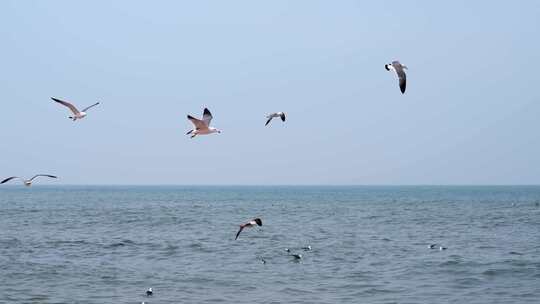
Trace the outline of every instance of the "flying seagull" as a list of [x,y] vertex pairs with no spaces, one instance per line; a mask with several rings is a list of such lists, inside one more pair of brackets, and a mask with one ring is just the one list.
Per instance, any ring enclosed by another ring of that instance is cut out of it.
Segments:
[[211,127],[210,128],[210,123],[213,117],[209,110],[205,108],[203,113],[202,120],[197,119],[190,115],[187,115],[187,118],[193,123],[194,127],[195,128],[186,133],[186,135],[192,134],[191,138],[193,138],[197,135],[205,135],[215,133],[221,133],[221,131],[215,128]]
[[272,113],[266,116],[266,118],[268,118],[267,122],[266,122],[265,126],[268,125],[273,118],[280,117],[282,121],[285,121],[286,117],[284,112],[274,112],[276,113]]
[[244,228],[255,227],[253,226],[259,225],[257,226],[262,226],[262,221],[260,218],[256,218],[244,224],[242,224],[241,223],[240,228],[236,235],[235,240],[237,239]]
[[392,61],[392,63],[390,64],[385,64],[385,68],[387,71],[391,71],[391,70],[395,71],[398,77],[399,81],[399,86],[402,93],[403,94],[405,93],[406,87],[406,75],[404,71],[406,69],[408,69],[407,66],[403,65],[398,61]]
[[69,116],[69,119],[71,119],[74,121],[78,120],[76,119],[81,119],[87,116],[87,115],[86,111],[95,106],[101,104],[98,102],[85,108],[81,111],[80,111],[71,103],[52,97],[51,98],[52,100],[65,106],[69,108],[73,114],[73,116]]
[[46,177],[53,178],[57,178],[57,176],[50,175],[46,174],[38,174],[27,180],[24,179],[16,176],[14,176],[7,178],[0,182],[0,184],[3,184],[11,180],[16,179],[21,179],[24,185],[27,186],[31,186],[34,179],[41,176]]

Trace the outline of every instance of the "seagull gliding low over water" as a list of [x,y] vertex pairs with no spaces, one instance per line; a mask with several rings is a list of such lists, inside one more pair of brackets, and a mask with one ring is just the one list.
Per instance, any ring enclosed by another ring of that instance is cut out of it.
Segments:
[[11,180],[16,179],[20,179],[26,187],[27,186],[31,186],[34,179],[41,176],[44,177],[55,178],[56,180],[57,176],[50,175],[46,174],[38,174],[27,180],[24,179],[16,176],[14,176],[7,178],[0,182],[0,184],[3,184]]

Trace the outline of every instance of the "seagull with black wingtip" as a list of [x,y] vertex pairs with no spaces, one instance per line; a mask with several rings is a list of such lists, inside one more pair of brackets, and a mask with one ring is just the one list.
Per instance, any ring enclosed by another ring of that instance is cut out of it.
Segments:
[[86,111],[95,106],[99,105],[100,103],[98,102],[85,108],[81,111],[78,110],[72,103],[62,100],[52,97],[51,98],[52,100],[69,108],[73,114],[73,116],[69,116],[68,118],[73,120],[74,121],[78,120],[76,119],[81,119],[87,116],[87,115]]
[[283,122],[286,120],[285,113],[283,112],[276,112],[268,115],[265,117],[268,119],[265,125],[265,126],[269,124],[273,118],[275,118],[280,117]]
[[187,115],[187,118],[191,121],[195,128],[186,133],[186,135],[192,134],[191,138],[193,138],[198,135],[205,135],[215,133],[221,133],[221,131],[215,128],[211,127],[210,128],[210,123],[213,117],[210,111],[206,108],[205,108],[203,112],[202,120],[200,119],[195,118],[191,115]]
[[31,186],[34,179],[38,177],[42,177],[57,178],[57,176],[45,174],[38,174],[29,179],[25,179],[15,176],[9,177],[0,182],[0,184],[3,184],[11,180],[15,179],[19,179],[22,181],[25,186]]
[[240,234],[243,230],[245,228],[249,228],[257,226],[262,226],[262,221],[260,218],[256,218],[252,220],[251,220],[248,222],[240,225],[239,231],[238,231],[236,235],[235,240],[238,239],[238,238]]
[[385,69],[388,71],[393,71],[397,74],[399,82],[400,91],[404,94],[406,89],[406,75],[404,70],[409,68],[406,67],[408,66],[403,65],[398,61],[396,60],[389,64],[385,64]]

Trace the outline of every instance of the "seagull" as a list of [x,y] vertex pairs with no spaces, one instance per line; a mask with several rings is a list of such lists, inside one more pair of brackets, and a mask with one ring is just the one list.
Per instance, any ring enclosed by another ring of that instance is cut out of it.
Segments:
[[305,251],[311,251],[312,249],[313,248],[309,245],[307,247],[303,247],[301,248]]
[[51,97],[52,100],[65,106],[69,108],[73,114],[73,116],[69,116],[69,119],[71,119],[74,121],[78,120],[76,119],[81,119],[87,116],[87,115],[86,111],[95,106],[99,105],[100,103],[98,102],[92,105],[85,108],[81,111],[80,111],[72,104],[66,101],[61,100],[53,97]]
[[406,87],[406,75],[404,71],[404,69],[408,69],[407,66],[403,65],[398,61],[392,61],[392,63],[390,64],[385,64],[385,69],[388,71],[392,70],[395,71],[399,79],[399,86],[402,93],[403,94],[405,93]]
[[276,113],[272,113],[266,116],[266,118],[268,118],[267,122],[266,122],[265,126],[268,125],[273,118],[280,117],[282,121],[285,121],[286,117],[284,112],[274,112]]
[[150,288],[146,291],[146,295],[148,296],[152,296],[153,294],[153,290],[154,289]]
[[445,250],[448,248],[446,247],[440,246],[439,249],[441,251]]
[[187,115],[187,117],[193,124],[195,128],[186,133],[186,135],[192,134],[194,134],[190,137],[193,138],[197,135],[205,135],[215,133],[221,133],[221,131],[215,128],[211,127],[210,128],[210,123],[213,117],[209,110],[205,108],[203,113],[202,120],[197,119],[190,115]]
[[27,180],[24,179],[16,176],[14,176],[7,178],[0,182],[0,184],[3,184],[13,179],[20,179],[22,180],[24,185],[27,186],[31,186],[33,181],[36,177],[40,177],[40,176],[52,178],[57,178],[57,176],[50,175],[46,174],[38,174]]
[[291,252],[289,248],[285,248],[285,251],[289,253]]
[[241,223],[240,228],[236,235],[235,240],[237,239],[244,228],[255,227],[253,226],[259,225],[257,226],[262,226],[262,222],[260,218],[256,218],[244,224],[242,224]]
[[299,260],[302,259],[302,254],[291,254],[291,255],[295,260]]
[[437,244],[431,244],[427,247],[430,249],[434,249]]

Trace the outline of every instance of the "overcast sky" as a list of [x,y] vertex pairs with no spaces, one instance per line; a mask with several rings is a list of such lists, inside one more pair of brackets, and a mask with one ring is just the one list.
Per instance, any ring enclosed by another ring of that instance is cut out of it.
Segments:
[[[0,176],[52,173],[62,177],[55,184],[540,184],[540,71],[540,3],[534,1],[277,1],[0,1],[0,35],[1,141]],[[200,116],[205,105],[215,115],[212,124],[223,132],[191,139],[184,134],[192,127],[185,114]],[[100,101],[84,120],[72,122],[67,109],[49,100],[51,96],[68,99],[81,107]],[[384,64],[398,59],[409,67],[407,93],[401,95],[395,76],[384,69]],[[276,111],[287,112],[287,123],[276,120],[265,128],[265,114]]]

